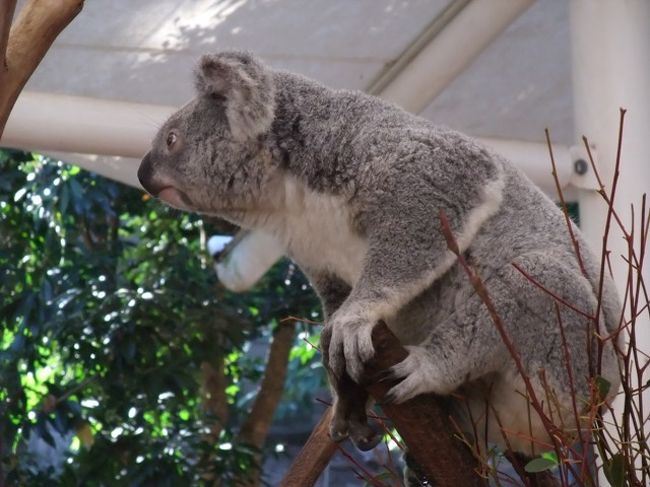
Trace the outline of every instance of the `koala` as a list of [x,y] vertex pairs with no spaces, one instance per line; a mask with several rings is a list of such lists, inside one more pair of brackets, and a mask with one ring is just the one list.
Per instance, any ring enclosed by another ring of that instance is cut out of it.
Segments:
[[[588,343],[596,350],[596,333],[589,326],[597,312],[600,337],[612,336],[617,331],[620,308],[612,283],[606,277],[602,305],[598,305],[600,267],[577,228],[573,228],[582,257],[578,260],[561,211],[512,164],[462,134],[435,125],[382,100],[356,91],[334,90],[299,75],[271,69],[250,53],[231,51],[202,56],[195,73],[197,96],[164,123],[137,171],[140,182],[149,193],[175,208],[221,217],[245,228],[263,230],[278,239],[287,253],[307,275],[322,301],[325,317],[321,349],[334,397],[334,412],[329,434],[337,441],[349,436],[362,450],[375,446],[378,437],[367,422],[364,365],[374,354],[370,330],[383,319],[410,354],[390,370],[390,377],[401,380],[390,390],[388,398],[399,403],[426,392],[448,397],[457,422],[469,432],[478,432],[477,444],[496,444],[530,455],[532,443],[550,441],[540,418],[529,406],[524,382],[482,299],[478,296],[441,231],[440,213],[446,216],[460,252],[481,277],[535,391],[550,415],[573,424],[572,387],[581,398],[588,398],[596,357],[588,352]],[[618,367],[612,340],[604,341],[599,373],[618,389]],[[566,364],[564,342],[572,359]]]

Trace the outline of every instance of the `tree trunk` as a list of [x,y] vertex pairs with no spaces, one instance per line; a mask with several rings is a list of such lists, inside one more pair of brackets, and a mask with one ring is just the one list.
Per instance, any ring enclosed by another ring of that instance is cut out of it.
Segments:
[[[274,332],[263,377],[256,398],[249,414],[243,424],[238,437],[238,442],[248,444],[261,451],[271,426],[275,411],[283,393],[289,359],[289,355],[294,342],[295,334],[295,324],[286,322],[279,324]],[[260,476],[258,472],[246,485],[252,487],[260,486]],[[261,460],[260,454],[257,460]]]

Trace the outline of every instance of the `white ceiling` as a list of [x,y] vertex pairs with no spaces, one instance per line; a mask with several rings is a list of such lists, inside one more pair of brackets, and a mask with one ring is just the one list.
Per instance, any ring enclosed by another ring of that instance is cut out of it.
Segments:
[[[323,1],[295,0],[95,0],[86,3],[83,11],[61,35],[28,84],[26,90],[32,90],[164,105],[180,105],[192,96],[191,68],[202,53],[227,48],[243,48],[256,52],[273,66],[296,71],[336,87],[363,89],[388,65],[395,60],[408,45],[447,4],[447,0],[334,0]],[[493,136],[536,141],[543,140],[543,128],[549,125],[557,143],[573,143],[567,0],[538,0],[422,113],[426,117],[477,136]]]
[[408,44],[446,4],[447,0],[329,0],[322,2],[303,0],[137,0],[97,0],[87,3],[81,14],[59,38],[27,88],[62,93],[113,98],[147,103],[180,104],[192,96],[191,69],[200,54],[226,48],[240,48],[254,51],[275,67],[292,70],[320,80],[332,86],[363,89],[383,66],[395,59]]

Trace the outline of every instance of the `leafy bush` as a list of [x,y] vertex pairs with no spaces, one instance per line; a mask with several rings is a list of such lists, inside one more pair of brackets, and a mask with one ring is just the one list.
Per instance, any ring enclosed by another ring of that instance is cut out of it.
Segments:
[[[237,428],[245,415],[242,384],[246,379],[255,383],[261,375],[260,364],[246,358],[252,340],[268,340],[269,326],[284,316],[314,316],[319,306],[306,282],[287,261],[277,265],[254,292],[237,296],[221,288],[201,245],[206,235],[222,230],[217,223],[171,210],[144,196],[140,191],[36,154],[6,151],[0,153],[0,428],[1,473],[10,485],[132,485],[198,485],[219,478],[228,486],[252,470],[256,451],[236,441]],[[224,391],[208,391],[201,371],[206,364],[223,368],[226,382]],[[227,418],[217,418],[204,401],[219,393],[227,400]],[[299,340],[292,360],[311,362],[313,357]],[[321,373],[299,383],[301,387],[320,387]],[[305,402],[305,392],[288,387],[288,397]],[[292,365],[289,372],[299,376],[304,367]],[[299,408],[287,403],[281,408],[288,413]]]

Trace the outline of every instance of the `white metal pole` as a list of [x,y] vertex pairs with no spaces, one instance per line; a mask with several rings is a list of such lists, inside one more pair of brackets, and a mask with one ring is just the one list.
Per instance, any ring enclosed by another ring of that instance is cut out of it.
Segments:
[[[626,226],[631,228],[630,205],[635,204],[638,219],[642,193],[650,193],[650,0],[619,0],[615,1],[573,0],[570,2],[574,114],[576,135],[579,141],[584,133],[598,150],[601,172],[607,184],[611,184],[616,154],[620,107],[627,109],[621,159],[622,165],[615,206]],[[581,191],[579,199],[582,228],[594,248],[600,249],[607,209],[599,195],[592,191]],[[612,268],[619,292],[623,297],[628,266],[620,256],[627,255],[626,246],[615,224],[609,239],[609,246],[612,251]],[[646,353],[650,353],[650,321],[646,312],[637,323],[637,346]],[[650,266],[645,265],[644,276],[646,283],[650,283]],[[648,403],[650,395],[646,395],[643,400]]]
[[406,62],[402,63],[400,58],[395,64],[395,73],[391,68],[369,87],[368,91],[398,104],[410,112],[419,113],[452,81],[471,64],[473,60],[517,18],[533,4],[535,0],[471,0],[449,19],[444,19],[444,24],[437,27],[435,18],[432,28],[435,30],[428,43],[412,56],[406,51]]
[[26,148],[37,150],[73,152],[100,155],[135,157],[140,158],[149,149],[152,139],[160,125],[175,111],[177,107],[126,102],[112,100],[26,91],[20,95],[9,118],[0,144],[5,146]]

